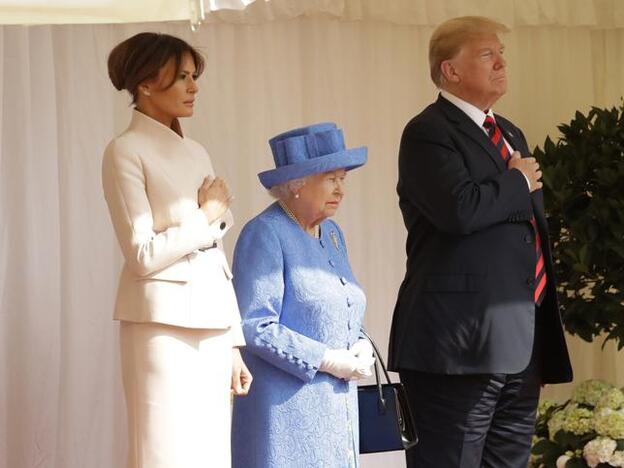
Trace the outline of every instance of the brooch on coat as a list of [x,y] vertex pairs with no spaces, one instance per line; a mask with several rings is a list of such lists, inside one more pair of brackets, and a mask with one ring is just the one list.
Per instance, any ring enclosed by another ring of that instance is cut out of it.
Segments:
[[330,232],[330,236],[331,240],[334,245],[336,249],[336,250],[340,250],[339,245],[339,244],[336,232],[333,230],[331,231]]

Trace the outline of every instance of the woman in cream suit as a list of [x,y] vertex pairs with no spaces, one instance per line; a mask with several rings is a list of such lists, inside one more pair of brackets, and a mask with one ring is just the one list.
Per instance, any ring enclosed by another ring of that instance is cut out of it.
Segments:
[[252,378],[241,359],[238,347],[244,345],[237,303],[231,282],[232,276],[219,241],[234,223],[228,207],[231,199],[226,183],[215,175],[209,157],[201,145],[183,135],[178,118],[191,116],[198,89],[196,80],[204,66],[202,57],[186,42],[166,34],[140,33],[117,45],[110,54],[108,61],[109,77],[118,90],[125,89],[131,94],[135,105],[129,127],[109,144],[104,155],[102,172],[104,192],[111,218],[125,261],[119,282],[114,318],[121,321],[120,336],[123,379],[128,412],[129,440],[128,468],[201,468],[230,466],[230,390],[239,395],[247,394]]

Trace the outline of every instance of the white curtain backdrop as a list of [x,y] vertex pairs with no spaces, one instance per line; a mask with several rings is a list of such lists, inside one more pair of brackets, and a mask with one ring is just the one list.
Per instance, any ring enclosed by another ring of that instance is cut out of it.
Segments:
[[434,25],[451,16],[472,15],[476,14],[493,16],[511,26],[542,25],[609,27],[622,27],[624,23],[624,3],[620,0],[394,0],[390,1],[368,0],[131,0],[0,0],[0,24],[69,24],[122,23],[197,19],[197,12],[205,13],[207,22],[222,21],[241,23],[258,23],[277,18],[291,18],[302,15],[316,15],[321,14],[349,20],[373,19],[393,22],[397,24]]
[[[109,140],[126,127],[130,113],[128,96],[115,92],[107,77],[105,60],[113,45],[135,33],[150,29],[177,35],[200,47],[208,59],[194,118],[183,122],[186,132],[209,148],[216,170],[228,180],[236,197],[233,209],[239,223],[225,239],[229,255],[242,224],[270,202],[255,174],[273,165],[266,139],[278,132],[312,122],[332,120],[343,126],[348,146],[368,145],[369,164],[348,176],[347,197],[337,217],[346,234],[352,265],[368,296],[367,326],[384,350],[396,293],[404,272],[404,228],[395,196],[397,150],[404,123],[435,98],[435,90],[429,81],[426,50],[433,22],[426,20],[399,22],[397,12],[337,15],[294,14],[269,21],[229,21],[217,18],[193,34],[186,22],[121,25],[0,26],[0,392],[0,468],[122,468],[126,444],[125,412],[120,378],[116,324],[111,319],[120,255],[101,192],[100,169],[102,151]],[[506,38],[511,90],[495,109],[522,126],[532,146],[543,143],[546,134],[556,136],[556,124],[570,119],[576,109],[618,105],[624,89],[624,25],[622,10],[612,9],[618,2],[590,2],[609,6],[612,10],[595,10],[589,25],[570,14],[568,23],[552,21],[535,2],[514,3],[517,9],[501,18],[517,26]],[[611,345],[605,348],[570,339],[577,380],[598,376],[624,386],[624,360]],[[401,453],[363,456],[363,468],[404,467]],[[458,1],[448,1],[435,20],[467,13]],[[564,399],[570,386],[547,387],[545,394]],[[544,2],[562,9],[563,2]],[[572,1],[578,8],[589,2]]]
[[208,13],[222,9],[243,9],[254,0],[101,0],[0,0],[0,24],[72,24],[125,23],[136,22],[185,20],[196,19],[199,12]]

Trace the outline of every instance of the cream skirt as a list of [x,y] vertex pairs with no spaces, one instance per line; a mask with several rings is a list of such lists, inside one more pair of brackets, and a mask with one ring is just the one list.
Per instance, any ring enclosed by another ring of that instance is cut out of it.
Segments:
[[120,322],[120,340],[123,378],[128,414],[129,445],[128,468],[227,468],[231,467],[230,454],[230,395],[232,352],[232,344],[229,330],[190,329],[152,323]]

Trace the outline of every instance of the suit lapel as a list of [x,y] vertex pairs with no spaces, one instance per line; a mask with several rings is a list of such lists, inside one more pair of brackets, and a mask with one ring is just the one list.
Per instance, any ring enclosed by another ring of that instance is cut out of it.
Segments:
[[506,170],[505,164],[498,150],[490,140],[485,132],[475,124],[475,122],[466,115],[463,111],[441,96],[439,96],[437,103],[449,120],[455,124],[459,130],[481,146],[500,171]]
[[518,151],[523,152],[525,144],[523,144],[521,137],[516,132],[516,131],[511,129],[504,120],[497,115],[495,115],[495,119],[497,124],[501,130],[502,134],[506,141],[507,141],[514,151]]
[[[506,166],[498,150],[492,143],[484,131],[483,131],[460,109],[444,98],[440,95],[436,103],[451,122],[453,122],[461,132],[479,144],[493,161],[501,172],[507,170]],[[514,151],[520,151],[524,156],[528,156],[528,147],[521,135],[508,125],[504,119],[495,115],[496,121],[504,137]],[[534,214],[542,231],[546,231],[546,224],[541,196],[541,191],[537,191],[531,194],[531,198]]]

